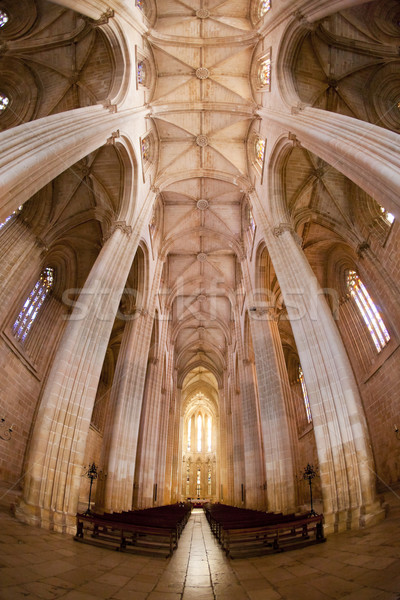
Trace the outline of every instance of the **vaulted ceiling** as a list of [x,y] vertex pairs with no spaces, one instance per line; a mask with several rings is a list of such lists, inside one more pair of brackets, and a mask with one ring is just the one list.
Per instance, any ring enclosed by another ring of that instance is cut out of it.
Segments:
[[246,145],[249,132],[255,117],[256,104],[252,95],[249,73],[254,46],[258,40],[249,19],[250,1],[209,2],[206,9],[202,1],[187,3],[175,0],[159,0],[157,4],[157,21],[148,38],[152,48],[157,70],[157,81],[151,105],[153,122],[159,138],[159,155],[156,185],[160,190],[163,207],[163,237],[161,248],[166,260],[164,284],[169,291],[168,303],[172,311],[176,366],[181,373],[201,364],[220,374],[225,366],[227,344],[231,341],[232,301],[240,279],[239,261],[243,256],[243,211],[246,198],[244,190],[248,172]]

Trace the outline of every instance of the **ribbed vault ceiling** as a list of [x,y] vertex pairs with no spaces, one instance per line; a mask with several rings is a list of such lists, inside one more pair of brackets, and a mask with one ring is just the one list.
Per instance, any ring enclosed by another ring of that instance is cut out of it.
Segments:
[[218,374],[226,367],[226,344],[230,342],[232,316],[232,300],[240,278],[237,261],[243,256],[242,223],[244,196],[243,185],[248,175],[246,144],[249,130],[253,122],[256,105],[252,96],[249,73],[254,46],[257,40],[249,18],[249,0],[210,2],[195,1],[190,4],[175,0],[158,0],[157,5],[157,21],[149,36],[156,65],[157,81],[152,103],[152,116],[159,140],[159,156],[156,186],[160,188],[163,207],[163,238],[161,246],[166,259],[164,284],[169,292],[169,303],[172,313],[176,363],[179,372],[205,367]]

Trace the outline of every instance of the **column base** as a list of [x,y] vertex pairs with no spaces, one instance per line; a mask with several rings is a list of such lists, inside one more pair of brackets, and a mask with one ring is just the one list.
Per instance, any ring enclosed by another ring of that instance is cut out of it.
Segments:
[[15,515],[18,520],[29,525],[46,529],[52,531],[65,534],[75,535],[76,531],[76,515],[39,507],[28,504],[21,499],[15,509]]
[[371,526],[377,524],[385,518],[386,514],[384,509],[379,502],[375,502],[375,503],[365,506],[328,513],[324,513],[324,533],[328,535],[332,533],[337,533],[349,530],[353,530]]

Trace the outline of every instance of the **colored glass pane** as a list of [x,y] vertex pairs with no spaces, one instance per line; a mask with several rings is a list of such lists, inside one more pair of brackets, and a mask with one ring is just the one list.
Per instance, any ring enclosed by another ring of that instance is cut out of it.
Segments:
[[8,16],[6,12],[2,10],[0,10],[0,28],[4,26],[8,21]]
[[261,164],[263,163],[265,150],[265,140],[260,138],[258,138],[256,142],[256,155],[257,161]]
[[0,112],[5,110],[7,107],[9,103],[9,98],[3,94],[1,92],[0,94]]
[[271,73],[271,62],[269,58],[265,60],[260,64],[259,73],[259,78],[261,86],[266,87],[270,85]]
[[142,157],[144,161],[150,160],[149,159],[150,153],[150,144],[148,139],[147,137],[142,140]]
[[259,12],[260,16],[261,17],[269,11],[271,7],[271,1],[269,0],[262,0],[260,4]]
[[380,352],[390,339],[390,336],[378,310],[366,288],[355,271],[351,270],[347,272],[347,286],[350,294],[354,299],[359,310],[368,329],[372,339],[378,352]]
[[13,327],[14,336],[19,340],[24,341],[41,307],[53,284],[54,278],[54,270],[51,268],[45,268],[40,277],[25,302],[22,309],[15,321]]
[[137,65],[137,79],[138,83],[143,85],[145,84],[146,74],[145,64],[144,61],[139,61]]
[[301,367],[299,364],[299,380],[301,385],[303,397],[308,423],[311,423],[312,419],[311,411],[310,406],[307,389],[305,384],[304,375]]

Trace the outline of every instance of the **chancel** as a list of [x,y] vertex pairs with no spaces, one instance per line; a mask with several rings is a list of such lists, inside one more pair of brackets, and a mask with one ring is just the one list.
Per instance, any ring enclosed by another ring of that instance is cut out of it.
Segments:
[[[311,551],[328,553],[330,537],[381,531],[400,485],[398,433],[400,388],[400,135],[400,4],[395,0],[22,0],[0,0],[0,318],[1,418],[0,477],[5,496],[13,492],[13,525],[23,531],[56,532],[61,545],[77,534],[77,514],[80,540],[112,531],[117,514],[130,527],[115,526],[118,548],[125,551],[140,538],[153,547],[167,542],[169,560],[181,564],[190,532],[212,525],[200,539],[222,555],[258,535],[233,533],[232,520],[264,527],[265,566],[273,550],[283,550],[283,522],[304,541],[328,541]],[[229,599],[260,598],[245,588]],[[74,552],[106,552],[74,543]],[[306,557],[311,548],[293,550]]]

